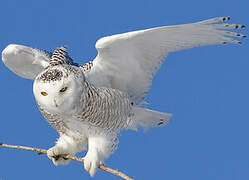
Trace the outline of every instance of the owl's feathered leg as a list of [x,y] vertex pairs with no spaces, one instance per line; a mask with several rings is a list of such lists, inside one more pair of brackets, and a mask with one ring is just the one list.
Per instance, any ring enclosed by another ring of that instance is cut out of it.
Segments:
[[48,150],[47,153],[48,158],[52,160],[55,166],[56,165],[64,165],[68,164],[70,160],[63,158],[63,155],[71,154],[73,155],[78,152],[82,151],[85,147],[87,143],[87,138],[84,138],[76,139],[63,134],[62,134],[58,140],[57,139],[56,145]]
[[100,165],[104,163],[104,159],[108,158],[113,152],[115,150],[118,143],[118,140],[116,134],[100,134],[102,135],[97,135],[89,136],[88,141],[88,151],[85,157],[84,158],[84,166],[85,170],[89,172],[90,176],[92,176],[93,177],[96,171],[99,166]]

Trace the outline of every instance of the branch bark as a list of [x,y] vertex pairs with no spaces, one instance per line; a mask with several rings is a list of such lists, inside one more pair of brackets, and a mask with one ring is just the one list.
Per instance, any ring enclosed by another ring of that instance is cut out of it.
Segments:
[[[38,152],[39,156],[41,154],[47,154],[47,150],[38,148],[24,146],[16,145],[12,145],[1,143],[0,142],[0,146],[3,147],[9,148],[20,149],[25,150]],[[127,180],[134,180],[134,179],[123,173],[116,169],[117,170],[115,170],[104,165],[100,165],[99,168],[100,169],[115,175]],[[77,161],[83,163],[84,163],[84,158],[82,158],[72,155],[65,155],[64,157],[71,160]]]

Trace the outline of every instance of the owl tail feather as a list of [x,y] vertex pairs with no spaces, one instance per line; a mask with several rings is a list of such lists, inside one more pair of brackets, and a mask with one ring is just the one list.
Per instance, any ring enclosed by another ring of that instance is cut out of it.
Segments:
[[134,116],[130,123],[128,124],[130,124],[129,128],[134,129],[136,129],[137,126],[141,126],[145,128],[152,127],[159,127],[168,124],[172,116],[172,114],[168,113],[164,113],[148,109],[147,108],[135,107],[134,110]]

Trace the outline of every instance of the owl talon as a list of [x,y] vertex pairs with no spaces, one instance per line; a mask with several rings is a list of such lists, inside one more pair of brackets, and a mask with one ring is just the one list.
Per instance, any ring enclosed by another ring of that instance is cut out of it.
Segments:
[[59,155],[58,155],[51,157],[53,158],[57,161],[58,160],[61,158],[65,159],[63,160],[68,160],[68,158],[64,157],[68,154],[61,155],[63,154]]
[[90,176],[93,177],[95,175],[96,171],[99,167],[102,163],[103,165],[103,161],[100,161],[98,157],[99,156],[97,156],[94,154],[90,152],[88,152],[86,156],[84,158],[84,166],[85,170],[89,172]]
[[47,154],[48,158],[52,160],[53,164],[57,166],[58,165],[64,165],[68,164],[70,160],[64,157],[67,155],[63,149],[61,147],[55,146],[51,148],[47,151]]
[[59,161],[60,155],[56,155],[58,156],[53,156],[53,158],[57,161],[58,159]]

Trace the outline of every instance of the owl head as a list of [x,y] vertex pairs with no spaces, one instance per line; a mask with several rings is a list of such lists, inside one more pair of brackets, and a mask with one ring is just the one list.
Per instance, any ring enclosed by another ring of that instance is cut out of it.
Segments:
[[52,113],[56,113],[68,115],[77,113],[77,107],[80,107],[80,98],[83,93],[84,89],[83,85],[85,80],[84,74],[80,68],[71,64],[67,62],[68,58],[65,47],[60,47],[55,50],[52,56],[48,67],[39,74],[35,79],[33,86],[33,92],[36,100],[39,105],[44,109]]

